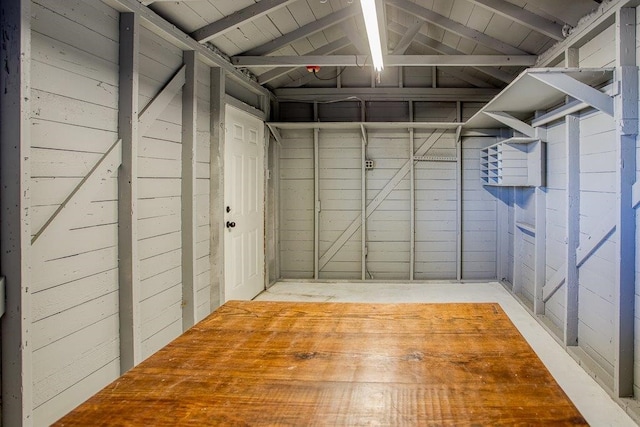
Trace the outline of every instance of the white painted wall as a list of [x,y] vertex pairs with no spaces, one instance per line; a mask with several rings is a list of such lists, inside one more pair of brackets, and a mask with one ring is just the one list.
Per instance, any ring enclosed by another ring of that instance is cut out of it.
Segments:
[[[117,183],[114,175],[105,186],[96,191],[90,204],[68,214],[73,217],[72,226],[37,240],[33,247],[32,283],[30,287],[33,303],[32,312],[34,425],[45,425],[57,419],[119,375],[117,220]],[[118,54],[118,14],[99,2],[37,0],[32,5],[32,99],[31,190],[32,234],[36,233],[117,138]]]
[[[314,194],[313,130],[282,130],[283,144],[280,155],[280,241],[281,277],[286,278],[313,278]],[[456,222],[457,197],[456,190],[456,162],[415,162],[416,224],[415,279],[457,279]],[[320,257],[324,254],[354,221],[359,224],[361,205],[361,134],[359,130],[319,130],[320,218]],[[463,216],[463,277],[469,279],[496,279],[496,201],[491,189],[482,188],[479,178],[479,149],[496,141],[492,138],[465,139],[463,154],[464,181]],[[384,280],[408,280],[410,260],[410,182],[408,172],[367,219],[367,279]],[[367,205],[372,202],[409,159],[409,133],[405,130],[369,129],[366,158],[374,161],[374,169],[366,171]],[[321,279],[361,279],[361,233],[358,229],[319,272]],[[438,137],[427,155],[434,156],[455,157],[455,131],[437,131]],[[416,150],[429,139],[433,131],[422,130],[415,133],[414,140]],[[449,114],[435,109],[433,116]]]
[[[580,245],[593,238],[598,224],[608,217],[615,224],[615,214],[616,154],[614,121],[610,116],[589,108],[580,113],[579,139],[580,151],[579,167],[580,171]],[[614,231],[595,251],[579,269],[578,339],[579,347],[604,373],[612,376],[614,363],[614,326],[615,304],[613,299],[616,256],[615,247],[617,236]],[[567,205],[566,182],[566,127],[563,119],[546,126],[547,158],[546,217],[546,264],[545,279],[549,280],[566,260],[566,225]],[[534,299],[534,236],[516,227],[509,238],[513,245],[510,249],[514,272],[511,281],[520,292],[521,298],[532,307]],[[581,67],[609,67],[615,65],[615,32],[613,26],[601,32],[579,49],[579,62]],[[515,188],[515,202],[511,201],[510,221],[535,224],[535,203],[533,189]],[[562,340],[565,317],[565,283],[545,304],[544,317]]]
[[[34,242],[31,292],[32,308],[34,425],[46,425],[56,420],[120,375],[119,344],[117,223],[117,172],[114,168],[103,183],[88,182],[84,185],[92,196],[89,203],[64,209]],[[101,2],[82,0],[35,0],[32,7],[32,55],[31,232],[32,236],[39,234],[49,219],[118,138],[118,90],[119,14]],[[147,357],[182,332],[181,225],[181,116],[182,100],[180,92],[139,141],[139,249],[142,292],[140,302],[143,356]],[[202,63],[198,63],[198,88],[196,209],[197,221],[196,255],[197,319],[202,319],[211,312],[209,175],[210,171],[210,70]],[[140,84],[139,102],[141,109],[156,95],[182,64],[182,52],[143,27],[141,31]]]

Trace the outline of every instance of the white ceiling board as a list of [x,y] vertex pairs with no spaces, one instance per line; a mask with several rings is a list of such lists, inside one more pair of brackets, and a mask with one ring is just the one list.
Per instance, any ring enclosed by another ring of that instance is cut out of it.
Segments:
[[301,0],[303,1],[297,1],[287,6],[291,14],[295,20],[298,26],[301,27],[311,22],[317,20],[313,13],[307,1]]
[[532,30],[527,37],[523,40],[519,47],[524,50],[537,54],[541,54],[553,45],[556,41]]
[[152,4],[150,8],[161,16],[165,18],[182,31],[188,34],[208,23],[185,2],[161,2]]
[[324,31],[322,31],[311,35],[306,39],[313,48],[301,54],[305,54],[321,47],[329,43],[330,42],[327,38]]
[[473,8],[470,4],[465,1],[455,0],[452,5],[450,16],[451,19],[462,23],[466,25],[471,15]]
[[[493,14],[485,31],[486,34],[498,39],[503,39],[513,46],[519,47],[524,40],[524,39],[533,31],[509,19],[497,14]],[[508,34],[508,38],[504,36]]]
[[[233,11],[232,9],[221,7],[216,7],[216,4],[209,1],[194,1],[192,2],[186,2],[189,7],[195,12],[203,18],[203,20],[209,23],[214,22],[232,13]],[[254,3],[252,0],[244,0],[241,4],[247,6]],[[218,2],[217,6],[224,6],[224,2]],[[226,12],[226,10],[232,10],[231,12]]]
[[297,55],[302,55],[307,52],[314,50],[314,48],[307,38],[306,38],[295,41],[290,46],[293,48]]
[[242,51],[238,45],[234,41],[235,38],[231,40],[230,36],[233,36],[234,30],[232,30],[224,35],[215,39],[216,40],[212,42],[219,50],[228,55],[232,52],[240,52]]
[[[450,18],[452,7],[454,2],[450,0],[435,0],[432,9],[434,11],[437,13]],[[417,4],[423,4],[418,1],[413,2]]]
[[[295,30],[300,27],[296,23],[288,7],[284,7],[286,8],[281,8],[267,15],[269,17],[280,33],[282,35]],[[256,46],[260,46],[257,43]]]
[[469,19],[465,25],[470,28],[474,29],[478,31],[483,32],[486,30],[493,15],[494,14],[483,8],[476,6],[475,5]]
[[538,8],[546,12],[552,17],[556,17],[565,22],[573,26],[575,26],[580,18],[595,10],[599,5],[595,0],[572,0],[568,1],[548,0],[527,1],[527,8],[531,7],[531,10]]

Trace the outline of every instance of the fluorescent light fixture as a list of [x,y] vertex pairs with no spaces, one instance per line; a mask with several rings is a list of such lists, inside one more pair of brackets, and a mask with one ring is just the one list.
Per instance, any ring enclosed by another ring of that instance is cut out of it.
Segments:
[[375,70],[379,72],[383,70],[383,60],[377,14],[375,0],[360,0],[362,10],[372,58],[373,63]]

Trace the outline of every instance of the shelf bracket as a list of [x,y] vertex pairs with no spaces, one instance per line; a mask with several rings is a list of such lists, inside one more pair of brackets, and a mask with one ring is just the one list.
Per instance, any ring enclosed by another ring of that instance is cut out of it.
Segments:
[[364,124],[361,123],[360,126],[361,131],[363,140],[365,145],[368,145],[368,139],[366,129],[364,125]]
[[269,123],[266,123],[267,127],[279,146],[282,147],[282,143],[281,142],[282,138],[278,129],[278,128],[273,125]]
[[612,117],[614,116],[614,106],[612,97],[600,91],[565,74],[559,73],[539,73],[531,72],[530,76],[562,92],[571,97],[583,102],[604,113]]
[[519,132],[531,138],[536,137],[535,129],[531,126],[527,124],[505,112],[496,111],[492,112],[485,111],[484,114],[494,119]]

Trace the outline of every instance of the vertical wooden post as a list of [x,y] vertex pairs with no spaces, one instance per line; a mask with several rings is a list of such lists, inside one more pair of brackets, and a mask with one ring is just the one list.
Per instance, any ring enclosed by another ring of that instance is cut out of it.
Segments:
[[319,238],[320,206],[319,181],[319,129],[314,127],[313,133],[314,155],[314,279],[319,279]]
[[635,273],[636,273],[635,258],[636,223],[632,188],[635,181],[636,169],[636,140],[638,132],[638,71],[636,65],[635,27],[635,8],[622,8],[616,12],[616,77],[619,83],[620,91],[614,101],[616,132],[617,175],[616,184],[616,269],[614,289],[614,305],[616,309],[614,320],[614,396],[627,397],[633,395],[634,335]]
[[366,192],[366,156],[367,136],[365,128],[363,124],[361,124],[362,139],[361,148],[361,280],[366,280],[366,261],[367,257],[366,224],[366,207],[367,203]]
[[30,224],[29,219],[30,191],[30,137],[31,95],[30,89],[31,33],[31,2],[27,0],[3,0],[0,6],[0,26],[3,38],[0,44],[0,136],[0,219],[0,275],[5,277],[6,312],[1,319],[2,345],[2,425],[32,425],[32,380],[31,301],[29,271]]
[[276,254],[275,273],[275,278],[280,280],[281,274],[281,254],[280,249],[281,245],[280,232],[280,217],[281,213],[280,198],[280,144],[275,144],[274,159],[274,166],[272,175],[272,179],[274,179],[274,198],[275,220],[274,228],[275,232],[275,250]]
[[518,221],[520,221],[521,211],[519,204],[518,195],[522,193],[519,192],[517,187],[512,187],[513,213],[513,227],[512,231],[514,240],[513,245],[513,251],[514,263],[512,283],[512,291],[514,295],[519,295],[522,291],[522,284],[521,277],[522,263],[519,258],[521,249],[519,242],[521,242],[520,235],[521,232],[517,225]]
[[[462,203],[463,193],[463,172],[461,136],[455,140],[456,148],[456,279],[461,282],[462,278],[463,264],[462,237],[463,229],[462,231],[463,207]],[[462,123],[462,105],[459,100],[456,104],[456,119],[458,123]],[[460,127],[457,135],[461,135],[461,131]]]
[[211,115],[210,130],[211,134],[210,163],[210,222],[211,244],[211,310],[215,310],[225,299],[225,282],[224,233],[225,229],[224,224],[224,163],[225,117],[225,105],[224,101],[226,89],[225,72],[222,68],[214,67],[211,71],[210,101]]
[[431,67],[432,71],[432,88],[437,88],[437,69],[436,65]]
[[[577,260],[577,249],[579,245],[580,231],[580,122],[578,114],[565,116],[565,151],[566,155],[565,164],[566,169],[565,194],[566,211],[565,226],[566,239],[565,254],[566,259],[565,284],[565,315],[563,333],[563,341],[566,346],[578,346],[578,310],[579,288]],[[575,48],[568,48],[565,53],[565,67],[572,68],[579,66],[579,50]]]
[[410,172],[410,259],[409,280],[414,280],[415,264],[415,162],[413,158],[415,153],[414,142],[414,128],[409,128],[409,150]]
[[[534,314],[539,315],[544,314],[545,307],[543,299],[543,288],[546,282],[546,192],[545,188],[541,186],[537,186],[534,193],[535,201],[535,222],[534,226],[535,230],[534,243],[535,252],[534,253]],[[535,131],[537,137],[541,139],[540,144],[545,144],[546,136],[546,128],[537,127]],[[534,114],[538,117],[544,113],[538,111]],[[543,176],[543,182],[546,187],[546,180]]]
[[565,290],[565,307],[564,344],[568,346],[576,346],[578,342],[578,305],[579,289],[577,259],[577,249],[579,245],[580,225],[580,130],[579,115],[569,115],[565,117],[566,153],[566,188],[565,192],[566,214],[565,224],[566,240],[565,249],[566,253]]
[[181,216],[182,230],[182,292],[183,296],[182,309],[182,316],[183,332],[195,324],[197,307],[196,294],[197,290],[196,281],[196,229],[197,225],[196,208],[196,176],[197,120],[197,53],[193,51],[184,51],[183,56],[186,68],[182,99],[182,196],[181,200],[182,208]]
[[142,361],[141,349],[140,296],[139,262],[138,249],[138,181],[138,124],[139,108],[138,104],[139,84],[139,34],[140,28],[138,15],[132,12],[120,13],[120,37],[119,60],[120,67],[119,86],[119,115],[118,120],[119,134],[122,141],[122,161],[118,176],[118,240],[119,262],[119,307],[120,329],[120,354],[121,372],[124,373]]

